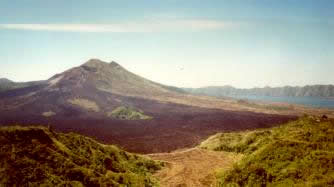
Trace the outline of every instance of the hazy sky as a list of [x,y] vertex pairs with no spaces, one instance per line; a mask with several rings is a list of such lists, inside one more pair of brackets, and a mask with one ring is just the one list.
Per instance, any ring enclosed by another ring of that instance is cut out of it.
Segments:
[[115,61],[134,73],[164,84],[186,87],[196,87],[226,84],[244,88],[270,86],[318,84],[334,84],[334,0],[164,0],[124,0],[120,1],[102,0],[0,0],[0,77],[6,77],[15,81],[25,81],[46,79],[71,67],[78,66],[91,58],[99,58],[105,61]]

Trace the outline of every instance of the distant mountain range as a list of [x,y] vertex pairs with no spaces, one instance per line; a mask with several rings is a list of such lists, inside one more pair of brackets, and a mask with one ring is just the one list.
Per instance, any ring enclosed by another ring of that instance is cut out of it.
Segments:
[[198,88],[184,88],[185,91],[192,94],[201,95],[205,95],[219,97],[238,95],[246,95],[269,96],[303,96],[326,97],[334,97],[334,85],[307,85],[309,86],[300,87],[298,86],[294,87],[290,86],[278,87],[251,88],[252,89],[241,89],[230,86],[214,86]]
[[11,89],[21,88],[37,85],[42,84],[46,81],[38,81],[22,82],[15,82],[10,80],[6,78],[0,78],[0,92],[2,91],[13,90]]

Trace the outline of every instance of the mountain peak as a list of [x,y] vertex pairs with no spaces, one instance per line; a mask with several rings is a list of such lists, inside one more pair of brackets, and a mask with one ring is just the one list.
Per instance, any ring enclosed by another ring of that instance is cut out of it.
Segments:
[[114,68],[121,67],[117,62],[113,61],[110,62],[110,63],[103,61],[99,59],[95,59],[93,58],[89,60],[82,65],[82,67],[97,68],[110,68],[110,67]]
[[107,65],[107,62],[105,62],[99,59],[93,59],[95,58],[91,59],[84,63],[82,66],[95,67],[101,65]]
[[113,67],[119,67],[120,65],[116,62],[115,61],[111,61],[109,64]]
[[[97,59],[91,59],[80,66],[72,68],[60,74],[55,75],[48,80],[49,85],[45,90],[49,92],[60,93],[68,93],[67,97],[72,100],[69,101],[79,102],[79,105],[89,105],[91,104],[104,111],[104,106],[109,106],[108,102],[104,101],[107,94],[125,96],[147,98],[158,98],[159,95],[173,95],[178,94],[174,89],[151,81],[135,74],[127,70],[116,62],[112,61],[107,62]],[[64,101],[72,105],[74,102]],[[75,99],[79,98],[79,100]]]

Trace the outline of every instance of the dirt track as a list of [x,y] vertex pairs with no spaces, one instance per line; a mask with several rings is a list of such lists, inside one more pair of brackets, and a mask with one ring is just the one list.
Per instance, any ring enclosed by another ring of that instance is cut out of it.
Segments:
[[215,172],[218,169],[228,169],[237,161],[241,159],[242,155],[237,155],[232,153],[222,152],[217,152],[205,150],[197,148],[193,148],[182,151],[179,151],[171,153],[165,153],[149,154],[148,156],[155,160],[159,160],[167,162],[167,166],[155,175],[160,181],[162,187],[171,187],[184,186],[188,187],[215,186],[216,183]]

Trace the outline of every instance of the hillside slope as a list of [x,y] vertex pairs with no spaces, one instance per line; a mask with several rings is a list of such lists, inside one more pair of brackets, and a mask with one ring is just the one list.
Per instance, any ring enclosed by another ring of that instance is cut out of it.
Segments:
[[222,185],[251,186],[258,186],[279,185],[283,186],[304,185],[330,186],[334,185],[334,121],[326,119],[321,119],[314,117],[305,117],[296,121],[283,125],[269,129],[240,132],[241,133],[221,133],[211,137],[200,145],[201,148],[218,151],[232,152],[236,153],[245,154],[244,158],[229,171],[220,173],[220,182]]
[[131,154],[111,145],[103,145],[89,138],[73,133],[64,134],[55,132],[47,128],[41,127],[4,127],[0,128],[0,143],[1,147],[0,156],[0,186],[12,186],[16,185],[20,186],[31,185],[37,186],[44,185],[52,186],[56,185],[73,186],[113,186],[126,185],[153,186],[157,185],[156,180],[150,175],[161,167],[161,163],[156,162],[144,157]]

